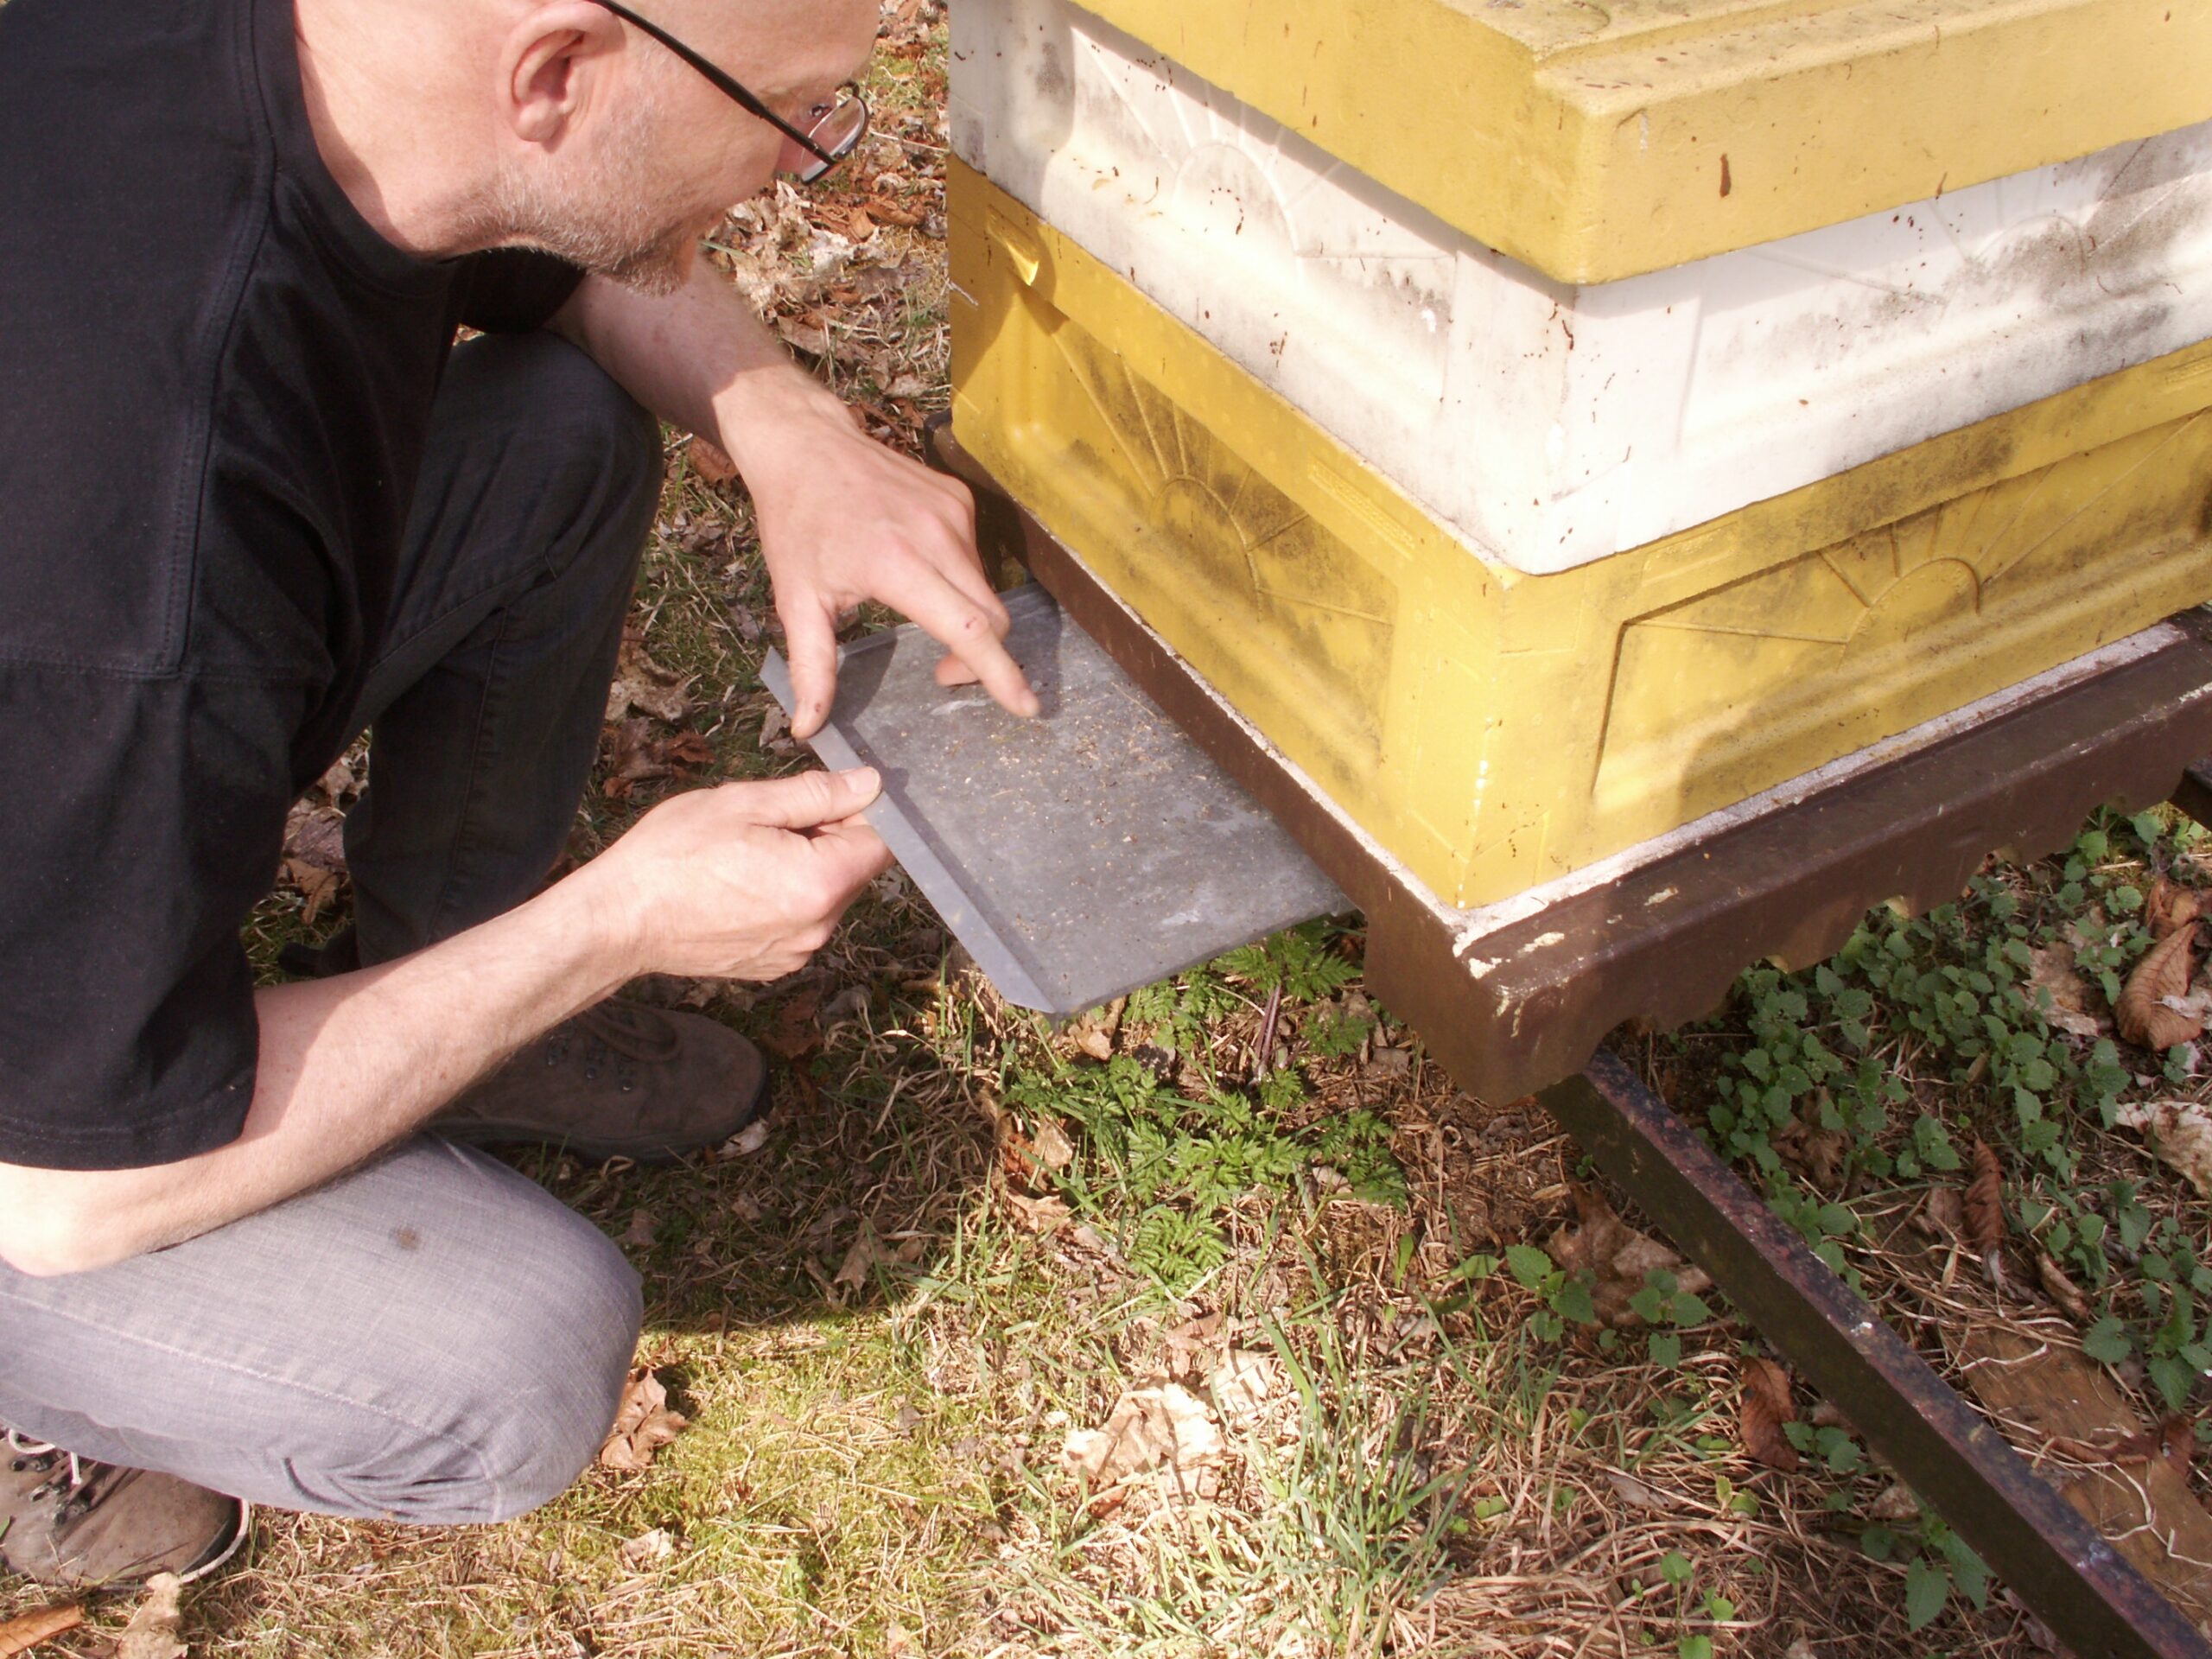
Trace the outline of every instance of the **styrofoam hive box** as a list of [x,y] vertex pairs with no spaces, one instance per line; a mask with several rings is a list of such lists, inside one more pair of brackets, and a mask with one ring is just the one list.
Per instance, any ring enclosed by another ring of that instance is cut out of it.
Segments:
[[963,0],[952,9],[952,128],[956,152],[1396,482],[1471,545],[1529,574],[1572,569],[2212,336],[2212,122],[1975,186],[1937,199],[1643,275],[1585,286],[1556,282],[1497,252],[1066,0]]

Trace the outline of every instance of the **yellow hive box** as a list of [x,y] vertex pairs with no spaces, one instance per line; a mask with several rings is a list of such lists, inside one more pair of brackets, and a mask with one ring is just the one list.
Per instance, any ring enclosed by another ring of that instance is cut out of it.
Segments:
[[1460,229],[1562,282],[1605,282],[1770,240],[2172,130],[2212,117],[2212,6],[2198,0],[1084,0],[1095,14]]
[[2212,595],[2212,342],[2105,378],[1648,544],[1556,575],[1527,575],[1483,559],[1300,413],[973,171],[956,166],[951,182],[955,428],[963,444],[1255,725],[1437,894],[1463,906],[1516,894],[2078,656]]

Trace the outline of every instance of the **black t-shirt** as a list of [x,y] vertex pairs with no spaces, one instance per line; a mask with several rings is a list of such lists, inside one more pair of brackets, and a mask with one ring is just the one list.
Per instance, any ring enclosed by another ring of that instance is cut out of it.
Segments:
[[251,1095],[257,1036],[240,925],[273,881],[288,805],[338,753],[384,617],[435,387],[457,327],[537,327],[572,293],[577,274],[556,261],[518,252],[423,263],[384,242],[353,208],[321,162],[302,101],[290,0],[12,0],[0,7],[0,1161],[67,1169],[168,1162],[235,1139]]

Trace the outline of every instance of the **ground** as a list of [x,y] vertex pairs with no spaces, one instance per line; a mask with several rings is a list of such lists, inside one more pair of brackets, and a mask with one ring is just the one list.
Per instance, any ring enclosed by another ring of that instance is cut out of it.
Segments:
[[[452,1532],[264,1515],[239,1566],[186,1596],[182,1637],[202,1656],[804,1656],[1869,1655],[2037,1651],[2039,1630],[1965,1549],[1665,1247],[1625,1223],[1538,1107],[1460,1095],[1361,986],[1357,920],[1322,923],[1228,957],[1061,1032],[998,1001],[898,873],[879,880],[812,968],[770,988],[655,981],[632,994],[729,1020],[780,1058],[766,1130],[673,1172],[524,1163],[622,1243],[649,1285],[641,1365],[690,1426],[512,1524]],[[1623,1050],[1955,1376],[1963,1330],[2023,1328],[2082,1360],[2169,1439],[2193,1484],[2204,1206],[2124,1121],[2151,1102],[2181,1114],[2207,1092],[2190,1032],[2125,1041],[2113,1014],[2174,892],[2206,884],[2195,826],[2164,814],[2096,822],[2066,859],[1986,870],[1961,905],[1916,921],[1878,912],[1838,960],[1800,976],[1757,969],[1716,1020],[1688,1033],[1619,1033]],[[750,204],[731,215],[715,254],[886,440],[911,448],[944,396],[942,11],[932,0],[887,0],[874,136],[832,189]],[[677,440],[600,768],[572,849],[584,860],[669,790],[806,766],[757,673],[777,631],[743,494],[711,454]],[[342,923],[346,898],[329,830],[358,781],[341,766],[298,812],[284,885],[253,920],[256,960]],[[40,1652],[106,1654],[135,1604],[120,1596]],[[2147,1452],[2102,1442],[2063,1447],[2068,1468],[2142,1463]],[[2168,1014],[2201,1029],[2185,939]],[[0,1581],[0,1622],[54,1598]]]

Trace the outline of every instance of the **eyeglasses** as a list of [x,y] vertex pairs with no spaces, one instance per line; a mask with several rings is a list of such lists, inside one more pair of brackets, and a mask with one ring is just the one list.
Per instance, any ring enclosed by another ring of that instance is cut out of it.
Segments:
[[853,88],[842,89],[831,104],[815,106],[804,130],[782,119],[746,87],[665,30],[614,0],[594,1],[661,43],[746,111],[803,148],[814,160],[793,175],[802,182],[814,182],[825,175],[858,145],[868,128],[868,110],[864,99]]

